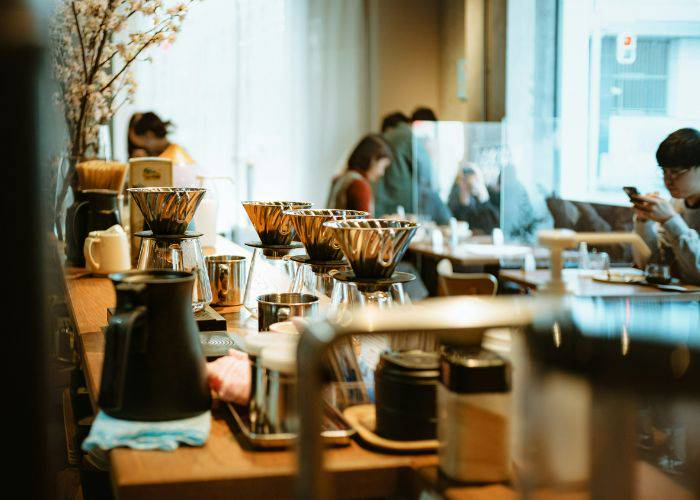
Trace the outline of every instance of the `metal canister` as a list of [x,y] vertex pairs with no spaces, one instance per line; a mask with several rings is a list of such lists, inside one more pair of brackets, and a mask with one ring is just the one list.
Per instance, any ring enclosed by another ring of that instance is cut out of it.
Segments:
[[261,363],[266,375],[267,385],[264,419],[265,426],[270,433],[298,433],[298,414],[296,408],[296,345],[288,343],[263,348],[261,356]]
[[510,447],[509,439],[510,421],[510,370],[508,362],[491,352],[443,346],[441,350],[441,382],[438,387],[438,413],[439,465],[442,472],[451,479],[462,482],[501,482],[509,479]]
[[246,258],[242,256],[230,255],[216,255],[206,257],[206,262],[208,275],[213,297],[212,303],[221,306],[233,306],[242,304],[246,280]]
[[315,295],[300,293],[293,293],[274,293],[261,295],[257,297],[258,309],[258,327],[259,331],[268,331],[271,324],[289,320],[293,317],[310,317],[315,315],[317,311],[319,299]]
[[437,353],[418,350],[399,350],[383,352],[375,373],[376,415],[376,426],[377,434],[388,439],[403,441],[434,439],[436,435],[436,390],[439,379],[439,357]]
[[267,386],[267,377],[261,362],[261,354],[263,349],[267,347],[273,347],[281,345],[291,344],[295,349],[299,334],[269,333],[249,334],[244,341],[244,348],[249,357],[251,370],[251,389],[249,405],[249,417],[251,424],[251,431],[257,433],[264,433],[269,432],[265,424],[265,414]]

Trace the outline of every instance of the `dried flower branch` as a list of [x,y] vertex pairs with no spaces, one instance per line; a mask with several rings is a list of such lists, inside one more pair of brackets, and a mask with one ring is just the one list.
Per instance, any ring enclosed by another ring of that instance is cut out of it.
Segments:
[[59,197],[59,203],[63,202],[68,185],[74,190],[78,188],[74,166],[76,162],[96,154],[97,134],[99,124],[107,122],[122,105],[131,100],[137,85],[128,69],[145,51],[166,41],[172,43],[180,30],[189,6],[194,0],[185,0],[177,3],[167,0],[64,0],[58,7],[51,29],[53,51],[54,71],[60,90],[57,100],[63,108],[69,135],[71,167],[64,182],[64,192]]

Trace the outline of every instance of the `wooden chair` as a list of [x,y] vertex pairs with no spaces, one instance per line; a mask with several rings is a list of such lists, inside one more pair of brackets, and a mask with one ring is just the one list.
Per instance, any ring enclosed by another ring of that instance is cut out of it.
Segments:
[[443,296],[472,295],[486,295],[495,296],[498,286],[498,282],[495,276],[487,273],[457,273],[453,272],[452,263],[447,259],[443,259],[437,264],[438,282],[438,295]]

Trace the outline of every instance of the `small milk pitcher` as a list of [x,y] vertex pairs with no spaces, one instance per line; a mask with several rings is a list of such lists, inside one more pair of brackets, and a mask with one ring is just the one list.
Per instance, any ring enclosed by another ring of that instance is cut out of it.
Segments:
[[86,263],[86,267],[91,273],[105,275],[112,273],[126,271],[130,269],[130,258],[129,241],[126,233],[120,225],[115,225],[104,231],[94,231],[90,232],[84,243],[84,254]]

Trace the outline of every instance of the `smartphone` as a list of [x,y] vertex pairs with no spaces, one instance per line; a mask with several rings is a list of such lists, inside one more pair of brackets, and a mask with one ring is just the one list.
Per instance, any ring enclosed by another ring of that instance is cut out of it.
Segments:
[[626,186],[622,188],[631,200],[634,201],[634,197],[639,196],[640,194],[637,188],[632,186]]

